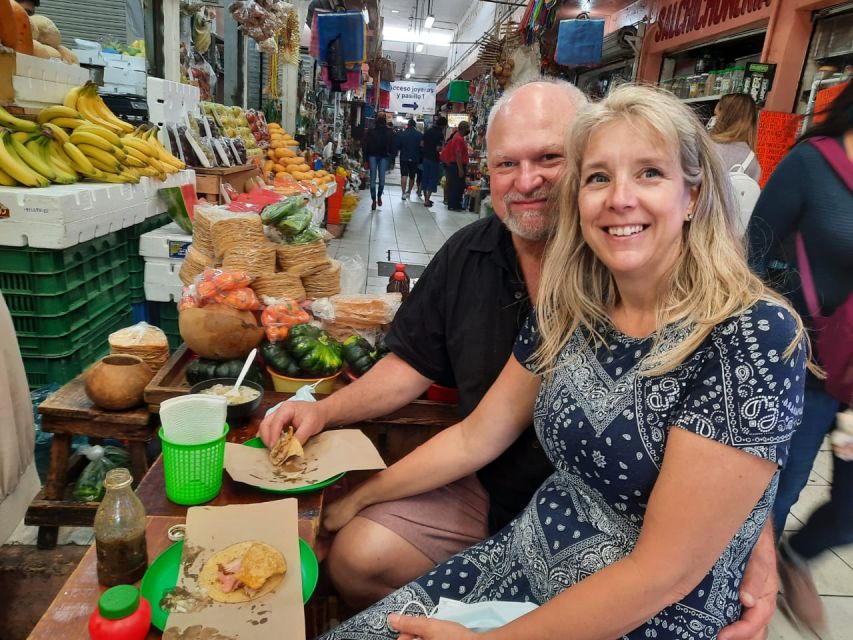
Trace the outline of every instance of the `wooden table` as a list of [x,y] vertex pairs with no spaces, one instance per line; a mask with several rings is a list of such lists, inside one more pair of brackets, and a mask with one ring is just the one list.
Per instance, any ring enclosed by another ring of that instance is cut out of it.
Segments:
[[144,406],[126,411],[105,411],[95,407],[85,392],[82,374],[66,384],[41,404],[38,410],[42,417],[42,431],[53,433],[47,481],[42,491],[36,496],[26,514],[25,525],[39,526],[38,547],[46,550],[55,546],[59,526],[91,526],[98,503],[83,503],[75,501],[70,494],[69,479],[69,464],[71,443],[73,435],[84,435],[99,439],[110,438],[127,441],[131,462],[131,472],[137,485],[148,469],[146,457],[146,443],[152,439],[155,430],[148,408]]

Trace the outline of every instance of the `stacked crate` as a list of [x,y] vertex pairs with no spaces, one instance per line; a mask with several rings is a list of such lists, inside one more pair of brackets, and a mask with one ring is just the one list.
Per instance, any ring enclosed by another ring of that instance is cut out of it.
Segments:
[[108,351],[108,335],[129,324],[131,317],[127,240],[124,231],[118,231],[63,249],[55,250],[24,247],[0,247],[0,287],[11,313],[29,383],[33,388],[52,383],[64,384]]
[[128,269],[130,277],[129,291],[131,304],[145,303],[144,278],[145,261],[139,252],[140,237],[144,234],[159,228],[167,224],[171,221],[168,213],[161,213],[123,230],[127,239]]

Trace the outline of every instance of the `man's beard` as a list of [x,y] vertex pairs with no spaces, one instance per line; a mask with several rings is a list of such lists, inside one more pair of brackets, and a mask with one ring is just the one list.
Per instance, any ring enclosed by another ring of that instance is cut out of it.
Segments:
[[[536,242],[543,241],[549,237],[554,225],[554,205],[550,199],[550,189],[541,188],[526,196],[512,195],[506,195],[503,199],[506,215],[504,219],[504,223],[511,233],[525,240]],[[517,201],[533,199],[537,200],[543,198],[547,200],[548,204],[544,210],[530,213],[513,211],[512,206]],[[537,224],[533,227],[525,219],[528,215],[537,219]]]

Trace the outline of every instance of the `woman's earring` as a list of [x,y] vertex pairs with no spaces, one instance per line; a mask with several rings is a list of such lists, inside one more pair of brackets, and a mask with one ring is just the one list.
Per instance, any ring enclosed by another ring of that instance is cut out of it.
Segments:
[[686,221],[691,222],[694,216],[694,213],[691,211],[689,211],[686,216]]

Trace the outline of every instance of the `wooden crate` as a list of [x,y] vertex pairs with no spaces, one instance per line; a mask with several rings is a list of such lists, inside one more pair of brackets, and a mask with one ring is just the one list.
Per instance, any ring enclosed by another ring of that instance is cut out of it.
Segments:
[[245,191],[246,184],[249,179],[261,175],[258,167],[252,164],[226,168],[196,168],[196,188],[199,198],[204,197],[208,202],[218,204],[221,200],[220,193],[223,182],[232,185],[240,194]]

